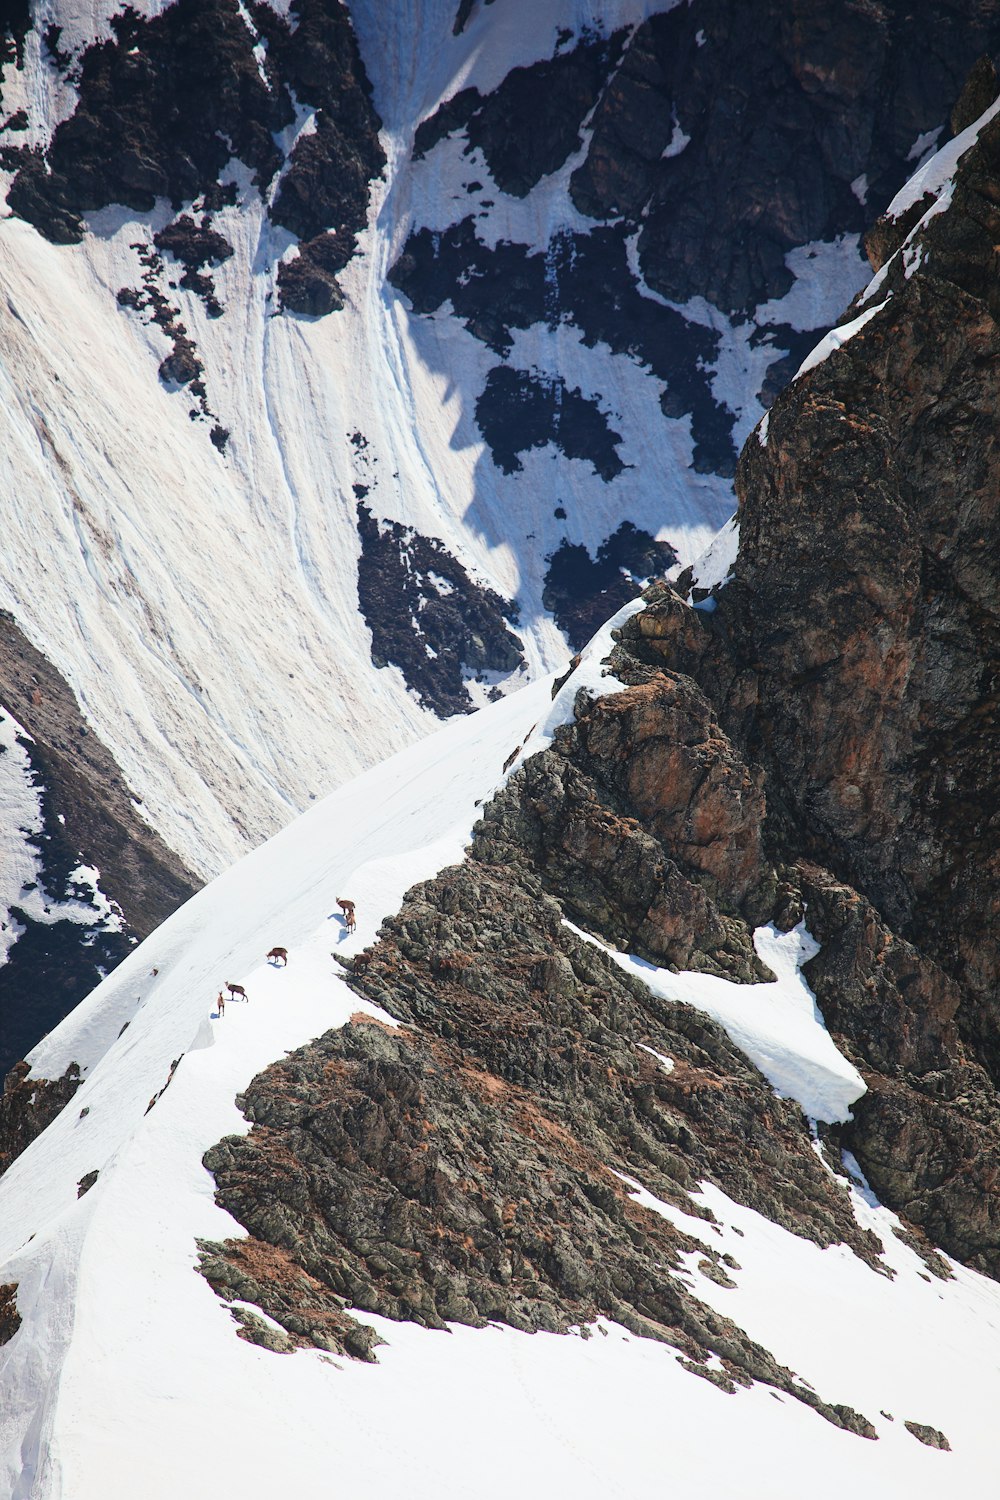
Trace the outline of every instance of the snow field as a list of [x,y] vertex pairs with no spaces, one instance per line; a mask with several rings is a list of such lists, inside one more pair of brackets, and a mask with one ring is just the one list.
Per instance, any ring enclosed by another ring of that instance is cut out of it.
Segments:
[[[474,422],[474,403],[496,358],[448,315],[415,319],[384,279],[413,226],[466,212],[462,182],[486,166],[460,158],[461,142],[446,142],[415,167],[408,160],[415,124],[461,87],[494,88],[512,68],[552,55],[560,28],[634,26],[655,8],[649,0],[477,6],[463,35],[452,36],[453,0],[357,1],[351,11],[381,117],[389,167],[373,191],[369,230],[343,279],[347,308],[329,319],[274,318],[277,267],[292,238],[268,224],[243,166],[231,165],[241,202],[214,217],[236,253],[212,272],[226,314],[212,321],[197,297],[163,282],[205,361],[209,405],[231,435],[224,457],[208,441],[207,424],[189,420],[190,396],[163,388],[155,372],[169,345],[160,332],[114,304],[120,287],[140,285],[137,252],[173,215],[164,203],[149,217],[114,208],[93,215],[84,245],[55,248],[18,220],[0,222],[0,263],[11,314],[0,331],[0,430],[8,459],[0,489],[7,544],[0,565],[0,599],[71,683],[88,718],[114,754],[148,819],[195,873],[211,877],[327,790],[435,727],[395,670],[370,665],[370,635],[357,609],[356,483],[375,513],[439,538],[476,578],[518,602],[529,674],[547,673],[564,658],[565,644],[541,603],[547,558],[564,538],[594,552],[625,516],[678,547],[681,567],[699,555],[733,508],[728,482],[692,471],[690,422],[663,419],[656,384],[634,361],[583,345],[576,329],[531,329],[516,334],[512,362],[601,398],[628,467],[610,483],[550,447],[525,453],[519,475],[497,470]],[[516,233],[539,245],[571,223],[566,168],[519,201],[495,190],[485,237]],[[857,246],[804,247],[793,291],[761,316],[802,322],[826,314],[805,284],[840,288],[851,276]],[[7,70],[40,132],[70,111],[74,99],[31,35],[24,73]],[[748,326],[719,354],[715,393],[751,424],[758,412],[743,409]],[[59,9],[66,45],[106,33],[110,8],[74,4]]]

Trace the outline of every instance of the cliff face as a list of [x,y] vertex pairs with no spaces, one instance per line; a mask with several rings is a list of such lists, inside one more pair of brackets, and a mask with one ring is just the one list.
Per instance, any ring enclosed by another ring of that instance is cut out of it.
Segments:
[[1000,127],[989,109],[897,203],[872,235],[881,274],[846,316],[842,345],[806,370],[778,400],[758,436],[747,441],[739,471],[741,546],[731,582],[717,592],[700,636],[681,635],[677,610],[662,609],[666,659],[680,660],[707,684],[723,723],[747,756],[767,769],[768,845],[800,864],[801,887],[825,950],[815,962],[816,988],[828,1020],[871,1076],[848,1138],[877,1190],[957,1253],[996,1272],[1000,1239],[988,1191],[995,1170],[998,990],[1000,976],[997,673],[1000,660],[1000,517],[996,405],[998,362],[995,279]]

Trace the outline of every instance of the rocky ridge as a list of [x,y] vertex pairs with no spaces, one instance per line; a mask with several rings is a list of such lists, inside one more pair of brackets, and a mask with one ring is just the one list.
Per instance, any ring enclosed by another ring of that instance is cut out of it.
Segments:
[[648,622],[628,628],[649,661],[670,662],[704,683],[732,739],[767,773],[770,838],[796,866],[823,951],[809,971],[829,1022],[869,1081],[846,1138],[880,1196],[925,1228],[945,1249],[994,1275],[1000,1268],[998,1222],[989,1189],[996,1172],[998,952],[996,801],[998,782],[996,680],[1000,649],[997,566],[1000,549],[995,411],[999,353],[993,276],[1000,125],[986,113],[955,168],[929,195],[883,221],[872,236],[881,276],[847,316],[873,313],[843,345],[796,380],[770,412],[766,432],[747,442],[737,477],[741,526],[740,551],[731,582],[714,595],[714,613],[690,612],[665,596]]
[[[737,476],[742,539],[733,575],[696,609],[660,583],[621,629],[609,665],[624,690],[600,699],[583,693],[549,749],[526,760],[484,812],[465,862],[416,887],[353,966],[352,985],[402,1023],[394,1032],[362,1018],[264,1071],[240,1100],[253,1128],[208,1152],[220,1202],[246,1227],[269,1275],[254,1274],[237,1241],[205,1248],[205,1270],[216,1289],[260,1305],[296,1339],[348,1347],[328,1321],[349,1305],[437,1326],[443,1320],[566,1328],[603,1312],[685,1349],[721,1355],[727,1378],[788,1379],[696,1312],[679,1289],[660,1220],[622,1203],[621,1176],[692,1212],[691,1188],[704,1179],[819,1244],[844,1243],[878,1270],[877,1249],[852,1219],[842,1153],[850,1152],[934,1274],[949,1274],[934,1245],[987,1274],[1000,1276],[1000,1229],[995,1204],[998,1130],[995,702],[997,650],[996,325],[991,300],[995,204],[1000,198],[1000,121],[984,116],[918,218],[891,217],[878,232],[889,249],[875,314],[808,364],[746,446]],[[800,1109],[781,1099],[714,1023],[692,1008],[658,1000],[566,923],[660,964],[750,981],[762,976],[751,932],[766,920],[787,931],[804,917],[822,947],[805,969],[834,1039],[868,1085],[846,1124],[821,1130],[821,1154]],[[310,1322],[293,1266],[323,1287],[327,1321]],[[941,1433],[907,1422],[919,1441],[943,1446]],[[706,1224],[705,1275],[720,1276]]]
[[[596,1006],[591,959],[565,933],[553,940],[554,900],[579,924],[656,961],[746,980],[762,977],[750,934],[760,920],[795,923],[805,901],[824,950],[810,974],[837,1035],[870,1084],[847,1142],[883,1196],[950,1250],[987,1270],[995,1267],[996,1237],[989,1210],[994,1120],[987,1027],[967,997],[981,959],[973,943],[982,899],[959,934],[934,928],[932,881],[919,885],[927,847],[940,893],[961,886],[966,832],[982,852],[990,835],[972,805],[942,833],[943,788],[929,788],[936,744],[927,735],[946,678],[975,682],[957,693],[953,723],[960,741],[991,707],[980,691],[994,638],[988,608],[966,608],[967,579],[937,623],[934,568],[952,561],[947,548],[931,549],[920,621],[904,596],[926,562],[912,517],[891,493],[894,484],[909,504],[910,469],[900,478],[888,400],[868,413],[872,453],[845,456],[841,430],[861,369],[813,406],[776,408],[764,457],[749,449],[740,478],[746,542],[737,577],[704,618],[666,593],[654,593],[615,665],[630,689],[603,709],[586,705],[550,756],[531,767],[477,837],[478,866],[415,896],[358,983],[417,1031],[412,1043],[337,1041],[322,1071],[351,1078],[350,1101],[330,1124],[332,1151],[309,1159],[310,1183],[354,1163],[358,1118],[376,1117],[376,1138],[344,1196],[352,1212],[320,1226],[259,1205],[285,1149],[293,1162],[318,1110],[337,1114],[309,1055],[246,1096],[262,1126],[291,1133],[267,1139],[263,1164],[222,1153],[217,1164],[226,1202],[252,1221],[256,1261],[233,1281],[234,1248],[206,1250],[214,1281],[258,1302],[296,1338],[322,1336],[362,1353],[342,1302],[428,1319],[505,1317],[521,1326],[564,1326],[604,1311],[677,1341],[693,1360],[710,1351],[729,1361],[726,1378],[789,1379],[652,1274],[670,1252],[640,1213],[648,1245],[634,1249],[625,1286],[607,1284],[599,1251],[620,1259],[637,1211],[607,1200],[606,1166],[643,1171],[667,1201],[679,1201],[701,1174],[824,1244],[840,1238],[871,1255],[798,1115],[782,1105],[777,1148],[768,1132],[744,1177],[735,1164],[751,1121],[776,1109],[767,1086],[712,1026],[706,1064],[675,1016],[661,1033],[632,1013],[640,1003],[624,980],[601,973],[596,992],[615,1001],[625,1032],[709,1078],[680,1076],[641,1149],[613,1133],[605,1106],[579,1096],[594,1059],[553,1064]],[[550,271],[578,292],[579,325],[594,342],[615,336],[628,357],[651,355],[676,374],[663,409],[684,412],[682,338],[711,358],[714,340],[663,309],[654,323],[629,274],[627,236],[612,222],[546,256],[510,246],[475,263],[467,314],[505,353],[512,330],[552,314]],[[849,509],[828,516],[821,557],[802,544],[788,582],[783,521],[802,485],[817,492],[828,476],[794,447],[805,416],[816,425],[808,441],[885,510],[873,528]],[[438,1081],[475,1047],[465,1034],[467,993],[486,987],[483,1033],[508,1026],[502,996],[528,976],[533,1007],[504,1051],[478,1040],[493,1092],[530,1087],[530,1098],[478,1114]],[[486,1206],[454,1198],[413,1163],[421,1118],[450,1137],[441,1172],[470,1180],[488,1141],[514,1139]],[[207,200],[182,201],[165,249],[194,278],[223,257]],[[515,1290],[504,1290],[503,1237],[471,1229],[524,1198],[559,1245],[518,1240]],[[452,972],[433,968],[450,902],[465,916],[495,909],[502,958],[460,926]],[[991,305],[981,247],[966,232],[952,252],[955,306]],[[905,587],[889,612],[890,643],[871,643],[873,610],[852,622],[857,586],[880,609],[898,583],[886,544],[904,519]],[[915,673],[908,634],[927,622],[938,630],[937,697],[906,694]],[[558,1171],[517,1136],[525,1109],[574,1134]],[[400,1264],[371,1256],[373,1220],[360,1209],[380,1173],[389,1180],[371,1212],[402,1220]],[[890,773],[916,725],[924,736],[909,803],[893,805]],[[602,1036],[630,1120],[656,1108],[633,1085],[617,1043]],[[963,390],[993,357],[991,324],[965,323],[981,335],[967,363],[952,349]],[[869,846],[905,825],[915,798],[920,844],[902,861]],[[903,246],[894,270],[911,315],[940,291],[907,274]],[[897,378],[897,400],[922,378],[942,325],[907,354],[908,385]],[[904,706],[881,746],[866,731],[887,702],[887,681]],[[836,627],[824,641],[792,611],[819,597]],[[977,513],[958,539],[988,560],[993,534]],[[515,891],[520,905],[538,908],[527,931],[510,931],[499,915]],[[860,357],[880,334],[882,312],[828,366]],[[969,664],[953,643],[983,625],[985,649]],[[335,275],[339,250],[325,233],[314,236],[321,269]],[[477,283],[491,274],[505,296],[493,310],[479,305]],[[841,677],[833,638],[842,628],[858,638]],[[294,1267],[312,1279],[306,1302],[287,1302]],[[399,1118],[392,1100],[417,1079],[413,1117]],[[703,1096],[730,1095],[717,1136]],[[591,295],[611,265],[617,291],[607,306]],[[581,1269],[558,1237],[598,1247]],[[817,689],[806,716],[788,697],[788,685]],[[517,1175],[526,1161],[549,1186],[529,1194]],[[458,260],[437,269],[453,291],[470,268]],[[975,206],[989,230],[989,160]],[[714,429],[711,413],[699,419],[708,469]],[[648,802],[646,788],[675,786],[674,803]],[[553,1020],[546,1007],[563,985],[572,1001]],[[499,603],[493,613],[502,651],[512,648]],[[414,1193],[428,1214],[411,1217],[398,1203]],[[303,1178],[292,1168],[289,1192],[299,1213]],[[760,705],[780,704],[777,728],[766,726]],[[431,232],[410,253],[440,255]],[[444,1261],[426,1258],[426,1244],[444,1238]],[[908,435],[908,458],[935,427]],[[856,718],[834,744],[828,724]],[[616,586],[638,589],[639,565]],[[830,368],[806,381],[822,393]],[[978,890],[983,862],[967,873]],[[970,432],[986,417],[980,400]],[[870,791],[858,813],[859,781]]]

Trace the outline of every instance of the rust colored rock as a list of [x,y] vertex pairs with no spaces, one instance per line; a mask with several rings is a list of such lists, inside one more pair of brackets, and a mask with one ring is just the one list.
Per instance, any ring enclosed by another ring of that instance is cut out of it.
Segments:
[[728,906],[738,906],[760,880],[762,863],[761,834],[765,808],[761,773],[751,771],[720,728],[708,701],[689,677],[662,672],[648,682],[598,701],[578,719],[577,731],[584,756],[601,777],[626,796],[630,807],[681,866],[707,878],[713,893]]
[[825,870],[809,865],[799,867],[800,887],[811,931],[821,945],[820,952],[807,966],[807,975],[829,1029],[858,1062],[887,1074],[925,1074],[945,1067],[964,1054],[955,1019],[962,997],[960,987],[938,966],[888,928],[870,902]]

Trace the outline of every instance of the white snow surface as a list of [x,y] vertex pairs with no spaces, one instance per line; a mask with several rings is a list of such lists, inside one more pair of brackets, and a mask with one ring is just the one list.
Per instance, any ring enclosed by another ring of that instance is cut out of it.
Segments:
[[909,280],[926,260],[927,253],[920,241],[921,232],[931,220],[948,209],[953,199],[955,173],[962,156],[974,146],[983,128],[1000,110],[999,97],[980,117],[938,151],[934,147],[943,127],[919,136],[909,154],[910,160],[920,157],[917,169],[886,209],[886,217],[897,219],[925,196],[930,197],[931,203],[910,230],[899,249],[883,264],[858,300],[858,306],[864,306],[880,291],[897,259],[902,256],[904,279]]
[[773,298],[755,308],[753,315],[738,322],[699,296],[683,304],[667,303],[693,322],[712,329],[720,335],[720,346],[713,365],[713,397],[737,417],[732,433],[738,449],[765,414],[756,392],[760,389],[769,368],[785,355],[779,329],[784,324],[802,333],[831,324],[865,284],[867,268],[857,234],[846,234],[829,241],[812,241],[792,249],[784,259],[795,281],[782,298]]
[[783,1097],[796,1099],[809,1119],[830,1123],[849,1120],[851,1105],[867,1090],[862,1077],[834,1045],[800,966],[820,950],[802,922],[786,934],[770,925],[754,931],[755,950],[776,976],[771,983],[737,984],[714,975],[663,969],[631,954],[621,954],[567,920],[566,925],[588,942],[603,949],[618,966],[642,979],[655,994],[694,1006],[712,1016]]
[[[687,1256],[684,1277],[698,1296],[739,1323],[828,1399],[852,1403],[877,1425],[878,1443],[836,1429],[799,1403],[758,1386],[730,1397],[681,1369],[674,1350],[601,1320],[587,1338],[453,1327],[448,1334],[369,1317],[387,1342],[373,1367],[307,1350],[281,1357],[238,1339],[231,1315],[195,1270],[196,1241],[243,1234],[217,1204],[201,1155],[223,1135],[247,1130],[233,1098],[267,1062],[357,1012],[379,1015],[345,987],[332,955],[362,948],[409,885],[458,857],[479,804],[501,780],[504,760],[549,707],[550,683],[543,681],[439,732],[341,789],[198,894],[135,952],[33,1054],[34,1073],[51,1076],[76,1059],[87,1075],[76,1097],[0,1181],[0,1282],[16,1282],[21,1329],[0,1352],[0,1491],[14,1500],[100,1500],[133,1493],[150,1500],[328,1494],[330,1486],[387,1500],[404,1488],[413,1498],[571,1494],[583,1500],[629,1499],[661,1485],[665,1471],[678,1492],[737,1491],[751,1500],[869,1494],[927,1497],[974,1492],[993,1460],[993,1416],[999,1396],[1000,1287],[960,1268],[953,1281],[935,1281],[893,1233],[894,1218],[855,1193],[857,1217],[882,1240],[894,1280],[870,1270],[841,1245],[821,1251],[705,1185],[699,1196],[716,1223],[687,1216],[631,1183],[640,1201],[736,1259],[735,1290],[716,1287]],[[800,932],[757,936],[785,991],[781,1004],[764,986],[740,987],[743,1007],[785,1029],[785,1060],[800,1046],[814,1080],[819,1077],[802,988],[797,1007],[790,994],[810,941]],[[902,1426],[904,1417],[943,1428],[955,1451],[943,1454],[918,1444]],[[709,1009],[704,978],[640,971],[647,982],[689,986],[692,1002]],[[226,980],[244,983],[250,1000],[214,1017],[215,993]],[[346,937],[334,900],[345,893],[357,901],[358,932]],[[269,968],[263,956],[273,942],[289,948],[288,968]],[[97,1183],[81,1198],[76,1183],[96,1168]],[[170,1085],[147,1111],[180,1058]]]
[[[713,589],[724,586],[731,578],[738,554],[740,529],[739,514],[733,516],[719,532],[705,551],[692,565],[692,588]],[[760,429],[766,435],[766,413]],[[705,608],[711,601],[705,600],[698,607]]]
[[[937,151],[932,151],[899,191],[886,210],[886,216],[895,220],[927,194],[936,200],[921,222],[926,222],[928,215],[942,212],[950,204],[954,173],[961,158],[977,141],[981,130],[1000,112],[1000,98],[997,98],[980,117]],[[910,154],[911,159],[920,155],[922,150],[933,148],[940,130],[919,137]]]

